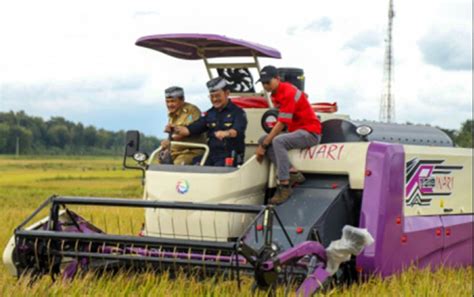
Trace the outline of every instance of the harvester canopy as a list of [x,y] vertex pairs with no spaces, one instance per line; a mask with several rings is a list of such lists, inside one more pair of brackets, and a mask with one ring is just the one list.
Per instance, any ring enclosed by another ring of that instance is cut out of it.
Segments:
[[160,34],[141,37],[136,41],[136,45],[152,49],[180,59],[193,60],[197,60],[205,58],[240,57],[263,57],[280,59],[281,55],[279,51],[270,47],[238,39],[230,38],[225,36],[213,34]]

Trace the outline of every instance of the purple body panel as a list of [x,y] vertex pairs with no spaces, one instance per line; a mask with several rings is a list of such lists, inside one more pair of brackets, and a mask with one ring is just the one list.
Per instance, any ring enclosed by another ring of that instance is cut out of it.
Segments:
[[[291,260],[297,259],[303,257],[307,255],[315,255],[325,263],[327,262],[327,257],[326,252],[323,246],[319,242],[311,241],[306,241],[301,243],[296,246],[286,250],[276,256],[278,257],[279,263],[285,264]],[[275,261],[271,260],[263,263],[263,269],[268,270],[274,269],[274,262]]]
[[152,49],[180,59],[195,60],[204,58],[229,57],[251,57],[254,55],[260,57],[276,58],[280,60],[281,56],[279,51],[270,47],[242,40],[230,38],[225,36],[212,34],[161,34],[141,37],[136,41],[136,45]]
[[296,296],[305,296],[303,297],[313,296],[314,294],[330,276],[330,275],[326,270],[325,268],[320,266],[321,267],[316,268],[314,272],[310,276],[305,279],[298,289],[296,293]]
[[464,266],[467,264],[474,265],[473,249],[474,245],[473,239],[474,235],[473,220],[473,215],[464,215],[460,216],[440,216],[443,223],[444,231],[444,239],[445,247],[442,253],[442,262],[447,265],[456,267],[459,266]]
[[369,146],[367,156],[366,167],[372,174],[365,179],[360,221],[360,228],[367,228],[375,240],[374,244],[366,248],[357,258],[357,266],[366,274],[376,273],[385,276],[395,273],[413,264],[419,267],[429,266],[434,267],[444,264],[451,266],[472,265],[473,261],[472,253],[473,243],[473,215],[423,216],[404,217],[403,214],[405,169],[404,165],[405,159],[402,145],[372,142]]

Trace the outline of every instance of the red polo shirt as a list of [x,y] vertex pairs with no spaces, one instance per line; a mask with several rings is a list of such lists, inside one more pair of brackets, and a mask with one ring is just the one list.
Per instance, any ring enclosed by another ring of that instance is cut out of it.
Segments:
[[277,90],[272,93],[272,101],[275,107],[279,108],[278,121],[286,124],[290,133],[296,130],[301,129],[318,134],[321,134],[321,125],[320,121],[311,107],[306,94],[298,89],[292,84],[285,82],[280,82]]

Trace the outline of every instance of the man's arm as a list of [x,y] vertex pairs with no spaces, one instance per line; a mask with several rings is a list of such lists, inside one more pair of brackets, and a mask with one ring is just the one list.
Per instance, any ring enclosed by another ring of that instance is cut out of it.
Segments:
[[273,139],[285,129],[286,125],[283,123],[279,121],[277,121],[277,122],[270,132],[265,138],[262,143],[264,148],[268,147],[271,143]]
[[295,105],[296,105],[295,101],[296,89],[287,91],[282,100],[279,108],[279,112],[277,122],[270,132],[265,138],[263,142],[264,147],[270,145],[273,139],[285,129],[286,125],[290,124],[292,121],[295,109]]
[[238,136],[239,135],[244,134],[247,126],[247,120],[246,116],[245,111],[241,110],[240,111],[236,113],[233,126],[232,128],[228,130],[224,130],[216,131],[214,136],[220,140],[222,140],[225,138],[234,138]]
[[174,131],[177,136],[182,137],[182,139],[190,135],[196,135],[201,134],[207,131],[206,118],[207,117],[201,117],[200,119],[186,127],[184,126],[178,126],[174,127]]
[[268,135],[264,139],[262,143],[257,148],[255,153],[257,157],[257,162],[262,162],[263,158],[264,158],[267,147],[271,144],[273,139],[285,129],[286,125],[292,123],[293,116],[295,109],[295,101],[294,97],[297,91],[293,92],[286,92],[285,96],[283,96],[283,100],[281,100],[277,122]]
[[240,111],[236,113],[233,126],[231,129],[222,131],[217,131],[215,134],[216,138],[220,139],[221,140],[224,138],[234,138],[238,136],[239,135],[244,134],[247,127],[248,122],[246,116],[245,111],[241,110]]
[[229,130],[231,134],[230,138],[231,137],[236,137],[245,133],[247,126],[248,123],[245,111],[241,109],[236,114],[236,118],[235,116],[233,128]]
[[[189,115],[184,124],[184,126],[188,126],[200,120],[201,114],[200,110],[196,107],[191,106],[189,111]],[[174,133],[172,136],[172,140],[179,141],[180,141],[186,138],[186,136],[181,135]]]
[[257,148],[255,153],[257,158],[257,161],[261,163],[262,162],[266,152],[267,148],[271,143],[274,138],[280,133],[283,131],[286,125],[283,123],[278,121],[267,136],[265,138],[262,143]]

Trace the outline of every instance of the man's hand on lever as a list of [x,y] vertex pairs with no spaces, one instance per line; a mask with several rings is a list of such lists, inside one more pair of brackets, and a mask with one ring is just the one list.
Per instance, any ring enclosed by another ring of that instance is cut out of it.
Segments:
[[190,135],[190,132],[188,128],[184,126],[175,126],[173,131],[175,136],[181,137],[185,137]]
[[169,123],[165,126],[164,132],[169,133],[171,133],[173,131],[174,127],[175,126]]
[[166,139],[161,142],[161,146],[163,150],[168,149],[170,145],[170,141],[167,139]]

